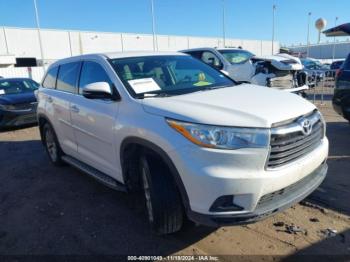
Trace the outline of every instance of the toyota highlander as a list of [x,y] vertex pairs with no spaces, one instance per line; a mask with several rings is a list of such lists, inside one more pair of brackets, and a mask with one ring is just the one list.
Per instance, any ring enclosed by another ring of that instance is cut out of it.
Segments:
[[200,224],[212,226],[230,225],[254,222],[287,208],[303,199],[316,189],[326,176],[327,170],[328,141],[325,135],[325,123],[321,114],[314,105],[294,94],[248,84],[238,84],[219,71],[204,63],[186,54],[174,52],[126,52],[116,53],[84,55],[60,60],[50,66],[38,92],[38,108],[37,113],[42,140],[51,161],[58,166],[66,162],[114,189],[131,192],[143,191],[148,219],[154,231],[160,234],[168,234],[180,230],[186,217]]

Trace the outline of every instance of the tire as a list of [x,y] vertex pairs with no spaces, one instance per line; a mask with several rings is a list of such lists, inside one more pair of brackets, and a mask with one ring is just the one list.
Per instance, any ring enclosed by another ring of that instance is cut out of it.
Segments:
[[146,155],[141,157],[140,162],[141,181],[143,186],[147,212],[149,222],[150,222],[152,229],[155,233],[161,235],[173,233],[178,231],[182,228],[184,217],[184,211],[180,195],[167,166],[155,156]]
[[43,140],[46,151],[52,163],[57,166],[61,166],[65,164],[64,163],[62,159],[62,157],[64,154],[59,145],[58,140],[53,128],[52,127],[49,123],[45,123],[43,127]]

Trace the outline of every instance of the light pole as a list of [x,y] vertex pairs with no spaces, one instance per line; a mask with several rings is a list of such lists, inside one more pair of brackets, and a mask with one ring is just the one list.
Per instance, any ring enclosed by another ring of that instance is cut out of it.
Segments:
[[5,41],[6,54],[9,54],[9,50],[7,40],[5,29],[4,25],[2,29],[3,29],[4,42]]
[[[335,56],[335,46],[336,42],[335,44],[336,41],[334,36],[333,41],[333,45],[332,58],[332,62],[334,62]],[[335,26],[337,26],[338,17],[336,17],[335,20]]]
[[37,1],[35,0],[33,0],[34,2],[35,13],[37,29],[38,30],[39,44],[41,56],[42,62],[42,66],[44,71],[45,71],[44,64],[44,58],[42,42],[40,27],[39,14],[38,15]]
[[152,25],[153,41],[153,49],[155,52],[158,48],[157,47],[157,42],[155,28],[155,22],[154,5],[154,0],[150,0],[151,2],[151,9],[152,21]]
[[225,0],[222,0],[222,18],[223,34],[223,46],[225,49],[226,45],[226,23],[225,19],[226,21],[225,12]]
[[272,56],[274,53],[274,46],[275,30],[275,14],[276,6],[277,5],[273,4],[273,8],[272,12],[273,10],[272,19],[272,44],[271,42],[272,46]]
[[310,22],[311,14],[313,13],[309,12],[308,15],[308,19],[307,34],[307,52],[306,57],[309,57],[309,50],[310,40],[309,42],[310,36]]

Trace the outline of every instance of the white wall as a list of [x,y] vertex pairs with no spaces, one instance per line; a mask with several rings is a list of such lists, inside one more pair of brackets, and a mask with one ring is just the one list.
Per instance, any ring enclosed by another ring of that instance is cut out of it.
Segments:
[[30,78],[40,83],[44,73],[44,71],[42,67],[33,67],[29,68],[21,67],[10,67],[8,68],[0,68],[0,76],[5,77],[21,77]]
[[[75,55],[98,52],[134,51],[139,50],[153,50],[153,36],[148,34],[113,33],[58,30],[42,29],[41,34],[45,61],[50,62],[58,59]],[[3,27],[0,31],[0,54],[7,54],[4,33],[5,31],[9,52],[17,57],[32,57],[41,58],[38,34],[37,29]],[[222,38],[199,37],[185,36],[157,35],[157,42],[158,50],[163,51],[175,51],[183,49],[199,47],[222,47],[223,43]],[[240,46],[258,55],[271,54],[271,41],[252,40],[226,39],[226,46],[236,47]],[[275,41],[276,53],[279,48],[279,43]]]
[[[334,58],[337,59],[342,59],[347,57],[350,52],[350,42],[336,42],[335,44],[333,43],[324,43],[316,45],[310,45],[309,50],[309,57],[310,57],[318,59],[332,59],[333,57],[333,47],[334,49]],[[295,52],[298,52],[306,54],[307,52],[307,46],[303,45],[304,46],[294,46],[288,47]]]

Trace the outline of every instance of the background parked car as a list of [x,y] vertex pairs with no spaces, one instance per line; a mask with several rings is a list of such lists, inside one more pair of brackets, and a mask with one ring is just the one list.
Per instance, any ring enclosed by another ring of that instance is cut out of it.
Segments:
[[300,59],[304,67],[304,72],[306,72],[309,77],[309,85],[310,87],[314,87],[320,82],[324,79],[325,76],[327,71],[329,71],[329,68],[321,63],[317,60],[312,58],[304,58]]
[[343,60],[338,60],[333,62],[330,66],[330,76],[334,78],[335,78],[337,72],[341,67],[343,64],[345,60],[346,59],[341,59]]
[[336,70],[340,68],[343,64],[345,60],[337,60],[339,61],[335,61],[330,65],[330,69],[332,70]]
[[336,112],[337,112],[350,122],[350,53],[349,55],[345,61],[342,66],[337,72],[336,77],[334,94],[333,99],[333,106]]
[[308,89],[306,82],[306,75],[301,71],[303,67],[299,59],[286,54],[281,54],[266,56],[257,56],[250,52],[239,48],[223,48],[219,49],[213,48],[196,48],[194,49],[182,50],[181,52],[189,54],[194,57],[201,60],[206,63],[219,70],[225,71],[231,78],[238,82],[244,83],[248,83],[280,89],[291,92],[302,92]]
[[20,125],[36,123],[36,114],[37,102],[33,91],[38,90],[39,84],[31,79],[27,78],[2,78],[0,81],[0,128],[16,126],[20,126]]

